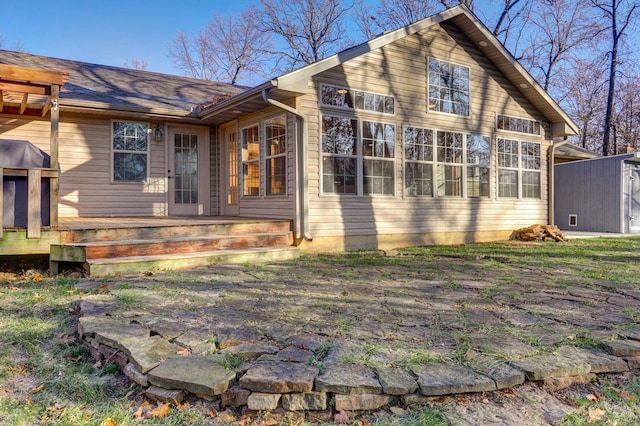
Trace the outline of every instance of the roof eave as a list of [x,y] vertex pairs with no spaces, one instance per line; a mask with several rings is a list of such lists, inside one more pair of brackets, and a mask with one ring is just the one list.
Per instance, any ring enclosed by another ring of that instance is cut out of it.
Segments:
[[203,110],[198,114],[199,118],[204,121],[220,113],[234,109],[248,100],[261,95],[262,91],[266,89],[270,89],[274,87],[278,87],[278,84],[276,80],[271,80],[254,87],[246,91],[219,102],[210,107]]

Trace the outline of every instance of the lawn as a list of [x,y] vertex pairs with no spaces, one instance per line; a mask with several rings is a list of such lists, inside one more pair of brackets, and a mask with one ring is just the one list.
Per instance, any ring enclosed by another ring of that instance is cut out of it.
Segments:
[[[77,301],[88,293],[99,293],[105,288],[132,288],[141,283],[167,297],[182,297],[183,288],[220,284],[220,297],[231,306],[244,304],[236,288],[255,298],[256,287],[275,300],[282,298],[276,293],[299,284],[314,287],[314,295],[320,295],[324,286],[339,289],[338,298],[317,297],[306,304],[292,304],[289,309],[279,308],[280,319],[284,321],[310,315],[309,311],[323,312],[325,316],[336,313],[333,326],[337,337],[348,338],[358,335],[362,317],[368,317],[393,331],[405,325],[399,318],[395,325],[380,311],[362,312],[355,309],[347,316],[344,307],[352,308],[368,288],[384,289],[392,283],[434,282],[454,292],[465,288],[460,284],[469,279],[486,283],[474,298],[507,305],[527,291],[563,292],[569,289],[581,294],[604,291],[630,300],[620,311],[630,319],[629,327],[639,327],[640,314],[640,238],[578,240],[564,243],[537,242],[533,243],[511,242],[454,246],[419,247],[390,252],[362,252],[339,255],[304,256],[297,260],[271,265],[245,265],[232,269],[214,267],[191,271],[157,273],[132,277],[107,277],[95,283],[85,279],[66,276],[51,278],[35,270],[0,272],[0,423],[8,425],[224,425],[228,424],[309,425],[298,416],[254,413],[247,415],[231,410],[223,410],[214,403],[191,399],[177,407],[145,401],[142,388],[129,382],[113,364],[97,365],[90,356],[86,345],[77,339]],[[560,420],[561,425],[636,424],[640,415],[640,379],[636,371],[624,375],[599,377],[588,383],[549,393],[551,397],[574,409]],[[484,403],[508,406],[516,397],[506,393],[490,395],[442,398],[424,406],[350,417],[353,425],[449,425],[453,409],[467,406],[480,411]],[[424,363],[437,358],[463,362],[470,349],[468,340],[458,339],[458,346],[439,354],[417,350],[403,362]],[[583,347],[599,347],[606,336],[579,333],[570,343]],[[382,344],[370,339],[358,361],[374,363],[376,357],[366,357]],[[541,350],[553,350],[534,336],[524,336],[514,328],[504,332],[539,345]],[[391,296],[400,303],[402,297],[415,298],[413,293],[404,294],[402,285],[389,290]],[[136,300],[120,295],[120,302],[134,304]],[[587,309],[599,302],[582,299]],[[263,283],[278,283],[276,287],[264,290]]]

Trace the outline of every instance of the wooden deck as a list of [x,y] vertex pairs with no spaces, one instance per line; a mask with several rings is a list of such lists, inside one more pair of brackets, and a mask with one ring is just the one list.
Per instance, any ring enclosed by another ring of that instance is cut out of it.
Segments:
[[16,248],[18,240],[26,247],[31,243],[34,248],[32,254],[50,254],[50,273],[56,274],[61,264],[72,263],[82,265],[89,275],[96,276],[121,273],[136,273],[153,270],[189,268],[220,263],[250,262],[264,260],[289,259],[298,255],[298,250],[294,245],[290,220],[230,217],[113,217],[109,218],[60,218],[57,229],[44,230],[40,240],[27,239],[24,230],[7,230],[0,242],[0,255],[5,254]]

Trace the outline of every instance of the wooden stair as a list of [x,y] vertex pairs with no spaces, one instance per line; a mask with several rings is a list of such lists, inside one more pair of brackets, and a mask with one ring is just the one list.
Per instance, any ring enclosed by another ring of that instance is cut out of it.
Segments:
[[89,276],[95,277],[116,274],[132,274],[153,271],[191,268],[219,264],[262,262],[292,259],[299,255],[297,247],[292,246],[293,239],[290,221],[279,220],[245,221],[240,222],[202,223],[163,226],[150,223],[149,226],[117,227],[62,231],[61,236],[61,243],[52,245],[50,252],[50,272],[57,275],[61,262],[81,264]]

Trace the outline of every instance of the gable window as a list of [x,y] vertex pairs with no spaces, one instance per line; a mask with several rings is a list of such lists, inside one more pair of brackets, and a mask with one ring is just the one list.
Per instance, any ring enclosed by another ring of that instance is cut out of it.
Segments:
[[475,134],[471,134],[466,136],[466,152],[467,174],[466,178],[467,186],[467,197],[490,197],[490,137]]
[[520,133],[535,135],[540,135],[540,122],[522,118],[512,117],[504,115],[497,115],[497,121],[496,126],[498,130],[502,130]]
[[259,143],[259,127],[256,125],[242,130],[242,159],[243,181],[243,196],[258,196],[260,193],[260,182]]
[[395,112],[395,97],[375,93],[353,90],[341,87],[322,84],[320,91],[320,101],[323,106],[328,106],[339,107],[354,110],[358,110],[388,114],[393,115]]
[[541,195],[541,167],[540,144],[532,142],[522,142],[515,140],[505,139],[499,138],[498,143],[498,196],[505,198],[518,198],[520,193],[522,198],[540,199]]
[[375,194],[394,195],[394,170],[395,148],[395,125],[369,121],[362,121],[363,170],[363,190],[364,194]]
[[469,104],[469,86],[470,72],[468,67],[451,63],[433,58],[428,58],[428,110],[465,116],[469,116],[470,107]]
[[438,131],[437,136],[436,158],[437,160],[436,176],[437,196],[451,196],[462,197],[463,148],[463,134],[454,132]]
[[405,194],[410,197],[421,196],[433,197],[433,130],[407,126],[404,131],[405,174],[404,178]]
[[148,137],[149,125],[144,123],[120,122],[115,121],[112,125],[112,143],[113,165],[113,181],[126,182],[143,182],[147,177],[149,149]]
[[322,119],[322,161],[323,169],[322,180],[324,193],[341,194],[357,194],[357,120],[348,118],[324,115]]
[[265,131],[266,135],[265,139],[266,147],[265,159],[266,165],[266,177],[267,195],[286,195],[286,162],[286,125],[284,116],[265,121]]

